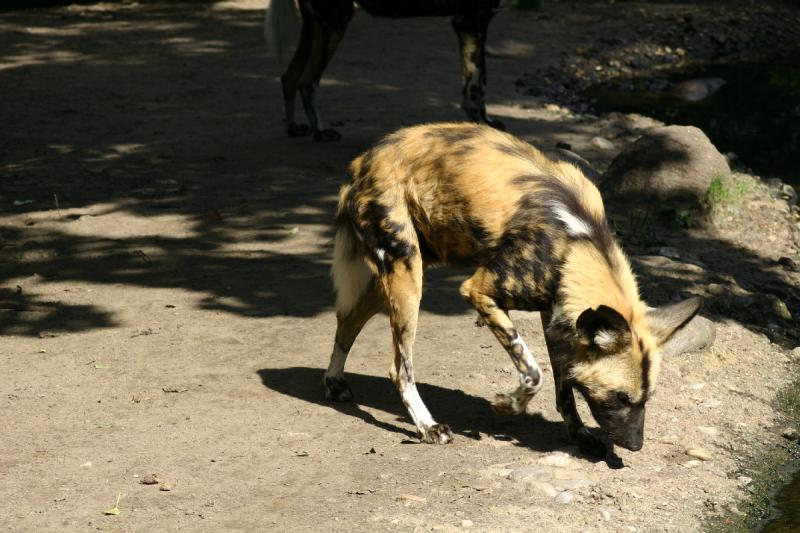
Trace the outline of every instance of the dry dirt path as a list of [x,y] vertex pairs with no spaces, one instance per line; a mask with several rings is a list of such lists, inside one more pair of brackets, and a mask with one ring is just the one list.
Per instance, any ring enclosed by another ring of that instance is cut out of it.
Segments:
[[[222,531],[391,531],[472,529],[482,531],[696,531],[707,512],[723,520],[742,491],[736,465],[748,452],[777,443],[769,400],[792,368],[784,352],[764,336],[720,315],[717,344],[710,350],[666,362],[660,390],[649,411],[647,441],[642,453],[620,452],[624,469],[589,460],[568,447],[549,382],[523,418],[494,417],[487,400],[514,383],[510,361],[457,295],[459,271],[430,272],[417,343],[420,390],[435,415],[455,429],[457,442],[445,447],[407,444],[413,428],[387,378],[390,348],[386,317],[375,318],[357,342],[347,370],[358,400],[349,406],[324,402],[321,383],[335,324],[328,278],[331,213],[347,161],[387,131],[421,121],[460,120],[457,46],[447,20],[419,20],[402,24],[358,14],[323,84],[321,107],[329,120],[342,123],[343,141],[326,145],[283,137],[277,70],[263,49],[259,3],[242,1],[215,4],[164,2],[105,4],[0,13],[0,420],[0,527],[13,531],[159,530]],[[597,149],[590,140],[611,131],[608,121],[568,116],[556,108],[546,109],[516,94],[514,80],[574,41],[591,12],[565,9],[554,14],[505,13],[491,26],[495,56],[490,61],[490,109],[518,134],[549,149],[564,141],[602,168],[615,153]],[[521,330],[543,363],[544,342],[536,314],[518,314]],[[685,455],[692,445],[707,451],[707,461]],[[119,515],[103,515],[120,493]]]

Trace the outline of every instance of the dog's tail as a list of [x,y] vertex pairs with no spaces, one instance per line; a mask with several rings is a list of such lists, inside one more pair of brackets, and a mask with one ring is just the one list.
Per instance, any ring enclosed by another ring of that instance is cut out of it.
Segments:
[[363,246],[348,215],[346,206],[348,193],[350,186],[346,185],[341,188],[339,196],[339,205],[336,217],[336,234],[334,244],[334,257],[331,273],[336,294],[336,308],[338,316],[343,316],[349,313],[358,303],[367,291],[376,281],[374,273],[367,264]]
[[267,5],[264,23],[264,31],[268,50],[272,53],[279,64],[283,65],[286,54],[291,45],[297,41],[299,32],[299,18],[295,0],[267,0]]

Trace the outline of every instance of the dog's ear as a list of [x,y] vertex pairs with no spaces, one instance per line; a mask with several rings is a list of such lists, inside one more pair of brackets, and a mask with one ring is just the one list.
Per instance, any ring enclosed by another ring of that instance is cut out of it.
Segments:
[[587,346],[596,348],[603,353],[616,353],[631,342],[630,327],[622,315],[615,310],[602,304],[596,309],[589,308],[582,312],[576,322],[576,328],[581,341]]
[[663,345],[668,340],[678,331],[682,328],[698,313],[702,306],[703,300],[699,297],[693,297],[683,301],[647,311],[647,316],[650,323],[650,328],[659,345]]

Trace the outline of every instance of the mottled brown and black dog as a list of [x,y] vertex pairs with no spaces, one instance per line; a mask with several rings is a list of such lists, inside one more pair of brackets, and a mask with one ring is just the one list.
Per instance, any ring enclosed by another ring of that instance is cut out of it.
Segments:
[[[285,74],[281,77],[288,136],[302,136],[312,134],[314,139],[320,141],[338,140],[341,136],[336,130],[324,127],[315,103],[315,96],[321,76],[339,44],[354,13],[354,4],[352,0],[270,0],[265,17],[265,34],[271,49],[280,57],[290,43],[293,33],[288,27],[296,20],[295,1],[298,5],[302,21],[298,46]],[[485,60],[485,43],[489,22],[504,2],[503,0],[356,0],[357,4],[372,15],[396,18],[405,18],[427,16],[450,16],[460,44],[462,65],[463,95],[462,107],[470,120],[488,124],[502,129],[501,123],[488,117],[485,106],[486,69]],[[298,124],[294,116],[295,98],[298,91],[310,125]]]
[[[395,358],[389,374],[424,442],[447,443],[453,438],[448,426],[435,422],[418,393],[411,363],[425,266],[438,263],[475,265],[478,270],[461,285],[460,294],[471,303],[508,353],[519,372],[520,387],[508,394],[498,394],[493,404],[496,411],[507,414],[523,413],[529,400],[543,387],[541,369],[510,319],[509,310],[540,310],[556,385],[557,407],[566,421],[569,436],[589,453],[601,454],[608,450],[607,436],[617,444],[633,451],[642,448],[645,406],[655,388],[661,360],[660,346],[698,312],[700,299],[691,299],[659,309],[649,309],[641,299],[629,263],[609,230],[600,193],[575,164],[552,160],[524,141],[490,127],[471,124],[431,124],[404,129],[389,135],[350,164],[351,181],[340,192],[332,274],[337,295],[337,329],[332,356],[324,381],[327,397],[337,401],[353,397],[343,372],[347,354],[364,324],[379,310],[389,309]],[[575,407],[573,388],[580,392],[606,435],[596,435],[584,426]]]

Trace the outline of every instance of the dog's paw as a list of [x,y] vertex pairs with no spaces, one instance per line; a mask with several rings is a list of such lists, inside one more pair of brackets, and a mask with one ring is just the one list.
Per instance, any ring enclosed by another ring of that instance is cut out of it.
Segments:
[[500,415],[509,416],[521,414],[525,409],[525,404],[521,405],[517,397],[512,394],[501,393],[497,393],[494,400],[491,405],[494,412]]
[[330,128],[319,130],[314,132],[313,137],[314,141],[319,142],[329,142],[341,140],[342,136],[337,130]]
[[424,442],[434,444],[446,444],[451,443],[454,437],[451,430],[447,424],[436,424],[426,428],[422,431],[421,440]]
[[325,395],[328,400],[339,402],[350,401],[353,399],[353,393],[348,383],[342,378],[337,378],[327,377],[324,379]]
[[287,135],[290,137],[302,137],[307,136],[311,134],[311,129],[308,125],[304,124],[290,123],[292,124],[287,125]]

